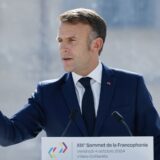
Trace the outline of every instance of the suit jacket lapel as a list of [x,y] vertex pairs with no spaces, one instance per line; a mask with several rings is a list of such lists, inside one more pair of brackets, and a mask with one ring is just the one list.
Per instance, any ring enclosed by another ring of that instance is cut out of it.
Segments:
[[69,107],[70,111],[73,112],[71,111],[76,111],[75,119],[72,121],[76,121],[75,122],[79,128],[81,132],[84,135],[82,136],[87,136],[87,132],[86,128],[84,124],[84,122],[82,118],[80,109],[77,98],[74,85],[73,80],[71,73],[68,73],[68,75],[65,82],[63,88],[62,86],[62,91],[63,95],[68,107]]
[[115,79],[112,75],[112,71],[107,68],[103,66],[102,77],[101,89],[99,105],[97,116],[96,124],[95,129],[94,136],[98,136],[98,132],[99,133],[104,121],[110,114],[110,106],[114,90],[115,86]]

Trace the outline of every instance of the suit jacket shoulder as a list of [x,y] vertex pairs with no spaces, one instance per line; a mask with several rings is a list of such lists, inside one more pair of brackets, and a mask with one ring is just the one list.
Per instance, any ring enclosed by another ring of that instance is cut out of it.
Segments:
[[123,70],[112,68],[110,69],[113,75],[117,78],[125,78],[129,79],[127,78],[131,79],[134,78],[132,79],[142,78],[144,77],[140,74],[135,72],[132,72],[127,70]]

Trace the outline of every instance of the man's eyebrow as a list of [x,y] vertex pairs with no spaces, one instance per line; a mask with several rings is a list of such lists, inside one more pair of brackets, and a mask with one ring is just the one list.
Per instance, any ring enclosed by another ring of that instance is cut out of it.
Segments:
[[72,36],[69,38],[78,38],[76,36]]
[[[74,35],[75,36],[69,36],[64,39],[75,39],[78,38]],[[62,40],[64,38],[62,38],[58,36],[56,38],[57,42],[58,41]]]

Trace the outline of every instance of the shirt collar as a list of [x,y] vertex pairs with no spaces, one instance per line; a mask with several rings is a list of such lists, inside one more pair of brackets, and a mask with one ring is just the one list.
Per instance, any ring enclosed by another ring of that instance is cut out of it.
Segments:
[[[102,65],[100,61],[99,62],[99,63],[97,67],[90,73],[86,76],[84,77],[89,77],[93,79],[95,81],[99,83],[101,83],[102,73]],[[73,72],[72,73],[73,79],[75,86],[79,80],[80,79],[84,76],[82,76],[77,74]]]

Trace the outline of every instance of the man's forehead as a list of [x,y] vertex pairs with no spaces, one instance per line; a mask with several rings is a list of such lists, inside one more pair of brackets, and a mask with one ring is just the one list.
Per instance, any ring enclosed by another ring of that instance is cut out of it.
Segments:
[[61,23],[59,26],[59,33],[61,31],[62,32],[67,30],[68,31],[75,32],[73,31],[77,32],[75,31],[87,30],[91,30],[91,27],[87,24],[79,23],[75,24],[67,23]]
[[58,36],[56,37],[64,37],[62,36],[67,37],[73,37],[73,38],[81,35],[83,31],[83,33],[85,33],[89,32],[91,29],[89,25],[84,24],[80,23],[77,24],[64,23],[60,24],[60,25],[58,29]]

